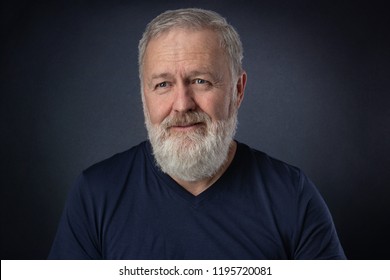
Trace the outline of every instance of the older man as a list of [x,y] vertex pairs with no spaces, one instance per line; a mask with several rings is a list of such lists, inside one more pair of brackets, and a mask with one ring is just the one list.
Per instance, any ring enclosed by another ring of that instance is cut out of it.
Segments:
[[300,170],[270,157],[234,140],[237,121],[237,112],[243,98],[247,76],[242,67],[242,47],[238,34],[221,16],[213,12],[199,9],[185,9],[165,12],[149,23],[139,45],[139,70],[145,119],[149,140],[127,151],[95,165],[83,172],[69,197],[49,258],[58,259],[262,259],[341,259],[345,258],[327,207],[312,183]]

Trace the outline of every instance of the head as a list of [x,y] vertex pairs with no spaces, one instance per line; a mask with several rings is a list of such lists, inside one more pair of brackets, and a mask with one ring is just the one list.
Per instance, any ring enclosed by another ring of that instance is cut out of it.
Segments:
[[237,111],[242,100],[247,76],[242,69],[242,45],[236,31],[221,16],[216,13],[199,9],[182,9],[163,13],[149,23],[139,44],[139,70],[145,121],[156,162],[163,171],[174,177],[187,181],[197,181],[213,176],[225,162],[235,133],[237,122]]
[[243,71],[242,67],[243,51],[242,43],[238,34],[234,28],[221,16],[217,13],[212,11],[194,8],[186,9],[170,10],[161,14],[155,18],[148,24],[138,45],[138,58],[140,79],[142,80],[144,59],[147,46],[150,41],[157,38],[161,35],[173,29],[180,28],[194,30],[201,30],[208,29],[214,31],[218,39],[222,51],[224,51],[229,61],[229,65],[232,75],[232,77],[240,75]]

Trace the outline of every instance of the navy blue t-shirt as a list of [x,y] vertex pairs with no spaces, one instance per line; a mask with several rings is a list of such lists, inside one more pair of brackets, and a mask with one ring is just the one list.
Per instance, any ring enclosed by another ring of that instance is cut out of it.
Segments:
[[323,200],[313,184],[299,169],[272,158],[239,142],[237,152],[231,164],[223,175],[209,188],[197,196],[191,194],[156,167],[149,142],[144,142],[139,145],[91,167],[82,173],[69,195],[49,257],[51,259],[341,259],[345,257],[337,236],[331,216]]

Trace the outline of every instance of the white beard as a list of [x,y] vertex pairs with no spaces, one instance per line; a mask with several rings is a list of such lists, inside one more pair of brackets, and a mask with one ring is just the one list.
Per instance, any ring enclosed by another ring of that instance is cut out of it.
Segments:
[[[153,149],[153,153],[157,164],[162,171],[175,178],[190,182],[198,181],[203,179],[210,178],[217,173],[224,163],[227,161],[229,149],[236,131],[237,123],[237,110],[235,110],[227,120],[215,121],[213,122],[209,116],[203,112],[189,112],[184,115],[173,117],[169,116],[159,125],[152,125],[148,114],[144,107],[145,117],[145,122],[151,144]],[[187,132],[171,132],[169,127],[173,125],[184,125],[194,123],[203,123],[193,131]]]

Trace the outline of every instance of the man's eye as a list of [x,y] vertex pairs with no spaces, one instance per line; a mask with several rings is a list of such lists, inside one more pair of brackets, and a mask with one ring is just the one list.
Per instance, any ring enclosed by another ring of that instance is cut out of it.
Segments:
[[156,88],[164,88],[168,86],[168,83],[166,82],[162,82],[158,84],[157,83]]
[[205,84],[208,82],[206,80],[202,79],[195,79],[194,82],[196,84]]

